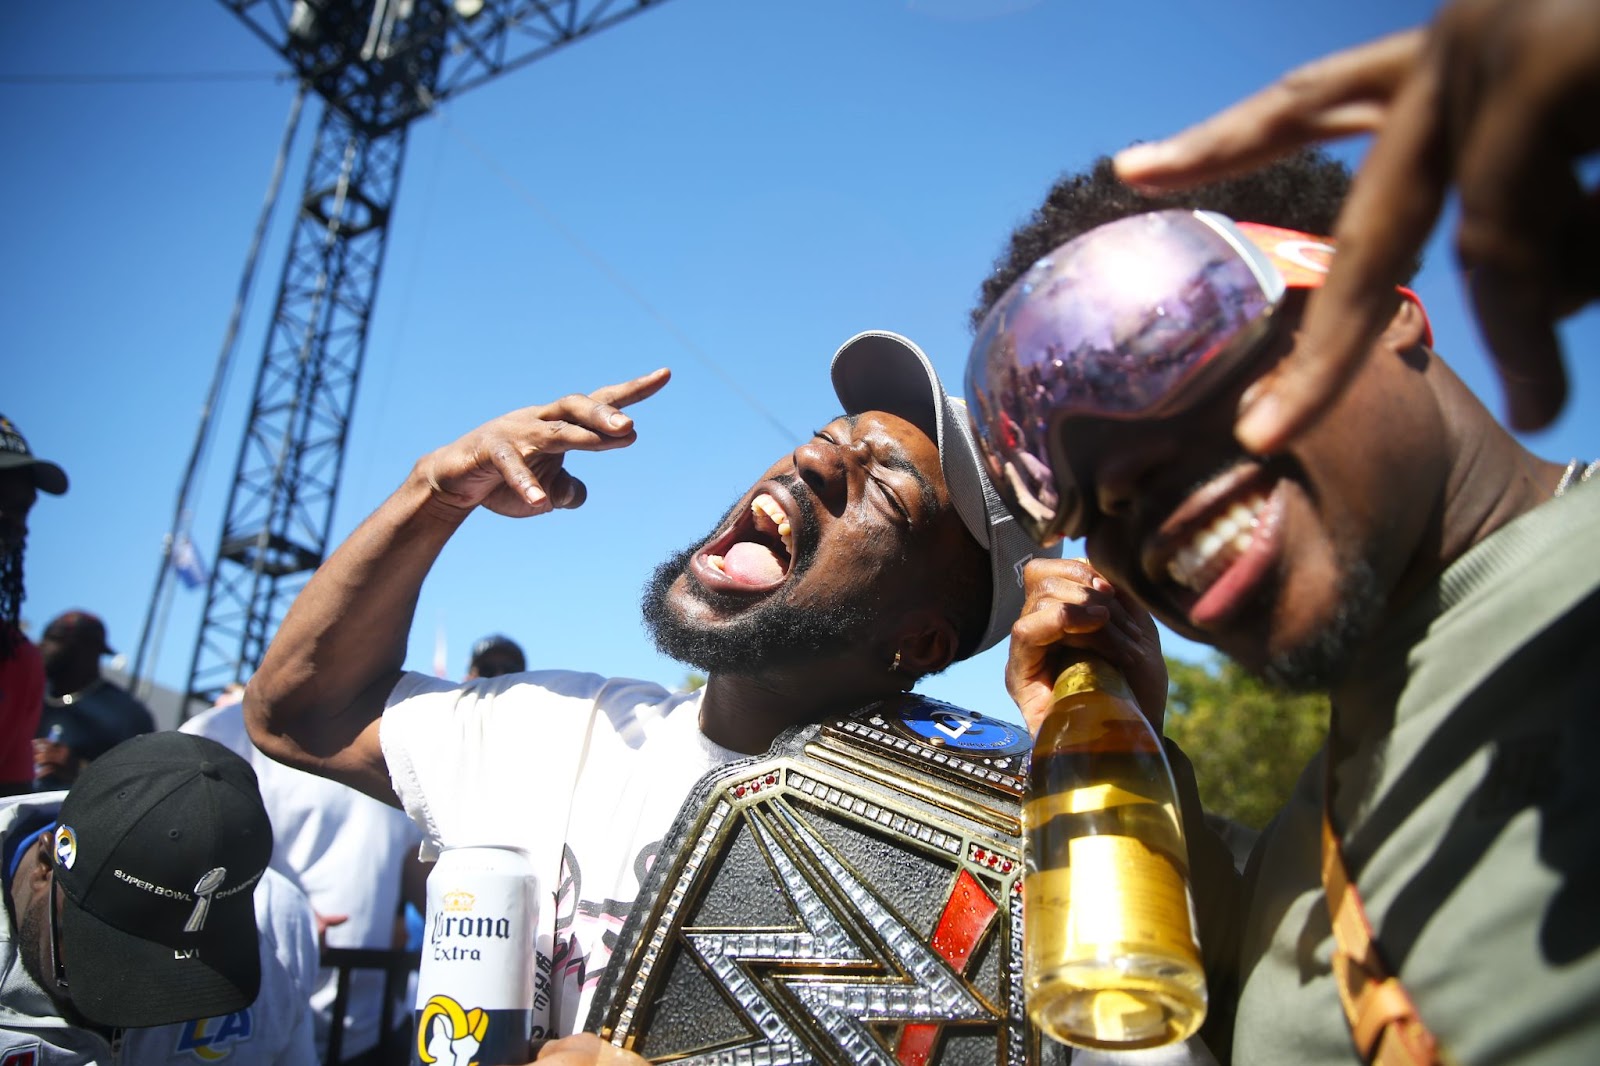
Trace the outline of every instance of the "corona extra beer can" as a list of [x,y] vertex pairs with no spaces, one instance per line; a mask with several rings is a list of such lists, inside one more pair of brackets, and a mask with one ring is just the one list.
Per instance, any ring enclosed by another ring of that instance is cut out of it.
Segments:
[[519,849],[499,845],[445,848],[428,878],[426,928],[417,985],[413,1064],[449,1066],[470,1063],[488,1066],[528,1063],[534,986],[533,961],[537,913],[536,884],[527,855]]

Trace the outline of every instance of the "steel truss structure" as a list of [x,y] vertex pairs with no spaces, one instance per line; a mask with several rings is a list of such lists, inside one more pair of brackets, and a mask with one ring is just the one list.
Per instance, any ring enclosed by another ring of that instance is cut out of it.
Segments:
[[665,1],[647,0],[219,0],[284,58],[324,102],[229,496],[185,693],[207,705],[231,682],[243,681],[253,672],[294,597],[325,558],[353,409],[401,173],[408,127],[440,102]]

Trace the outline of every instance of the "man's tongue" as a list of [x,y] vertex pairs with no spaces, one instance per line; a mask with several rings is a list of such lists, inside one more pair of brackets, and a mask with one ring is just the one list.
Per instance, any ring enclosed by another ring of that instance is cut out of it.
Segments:
[[784,569],[781,561],[772,550],[758,543],[745,541],[732,544],[724,557],[724,572],[735,579],[754,585],[766,585],[775,583],[783,577]]

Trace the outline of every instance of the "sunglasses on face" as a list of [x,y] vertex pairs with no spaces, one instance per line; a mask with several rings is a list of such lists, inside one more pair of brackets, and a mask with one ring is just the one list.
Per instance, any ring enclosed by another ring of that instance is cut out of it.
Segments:
[[1209,211],[1167,210],[1124,218],[1082,234],[1035,263],[992,308],[980,326],[968,362],[965,382],[969,413],[994,485],[1023,528],[1044,547],[1085,534],[1088,504],[1060,447],[1058,427],[1064,419],[1139,420],[1165,418],[1194,408],[1236,375],[1265,344],[1289,289],[1320,286],[1334,250],[1327,238],[1230,219]]
[[51,872],[48,903],[51,962],[52,972],[57,986],[62,989],[68,989],[67,975],[60,946],[59,917],[60,906],[56,884],[55,871],[52,866]]

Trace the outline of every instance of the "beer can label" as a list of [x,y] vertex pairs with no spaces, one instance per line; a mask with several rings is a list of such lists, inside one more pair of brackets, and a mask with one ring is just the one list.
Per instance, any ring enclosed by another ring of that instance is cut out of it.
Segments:
[[452,1066],[492,1066],[528,1062],[534,988],[533,957],[537,908],[535,882],[526,856],[516,849],[499,847],[446,848],[428,879],[426,929],[417,986],[414,1064]]

